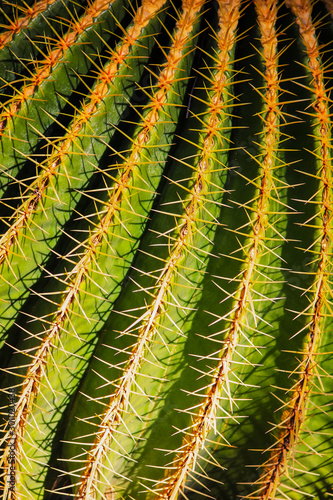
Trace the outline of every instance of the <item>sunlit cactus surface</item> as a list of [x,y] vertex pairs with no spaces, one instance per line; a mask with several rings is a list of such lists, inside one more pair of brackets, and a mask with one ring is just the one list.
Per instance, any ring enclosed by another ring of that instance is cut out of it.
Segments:
[[299,0],[141,0],[3,0],[0,10],[0,358],[1,454],[0,495],[3,500],[237,500],[329,500],[333,495],[333,340],[332,253],[333,245],[332,98],[333,1]]

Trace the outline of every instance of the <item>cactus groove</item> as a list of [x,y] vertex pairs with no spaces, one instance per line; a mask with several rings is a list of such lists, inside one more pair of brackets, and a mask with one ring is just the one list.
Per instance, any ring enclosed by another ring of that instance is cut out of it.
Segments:
[[16,0],[0,6],[0,361],[1,448],[0,461],[0,495],[3,500],[151,500],[200,499],[296,500],[333,498],[333,372],[332,219],[333,215],[331,61],[333,26],[332,1],[276,0],[87,0]]

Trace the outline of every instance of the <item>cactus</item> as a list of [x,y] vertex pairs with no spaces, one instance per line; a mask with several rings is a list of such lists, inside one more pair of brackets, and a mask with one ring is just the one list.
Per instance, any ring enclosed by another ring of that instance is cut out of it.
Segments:
[[1,95],[0,122],[1,235],[0,239],[1,497],[5,500],[90,500],[203,498],[265,500],[333,497],[332,461],[333,323],[331,283],[333,202],[331,152],[331,49],[333,6],[332,1],[275,0],[141,0],[92,0],[76,3],[72,0],[18,0],[2,3],[0,43]]

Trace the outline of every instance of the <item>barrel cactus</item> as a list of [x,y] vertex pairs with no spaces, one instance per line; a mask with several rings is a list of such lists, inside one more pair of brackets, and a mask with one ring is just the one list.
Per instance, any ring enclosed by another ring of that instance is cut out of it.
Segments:
[[1,73],[0,145],[1,235],[0,243],[1,493],[3,500],[89,500],[206,498],[265,500],[333,497],[332,461],[333,323],[331,282],[333,201],[331,153],[331,44],[333,33],[333,5],[332,1],[275,0],[144,0],[140,3],[129,0],[17,0],[1,3],[0,63]]

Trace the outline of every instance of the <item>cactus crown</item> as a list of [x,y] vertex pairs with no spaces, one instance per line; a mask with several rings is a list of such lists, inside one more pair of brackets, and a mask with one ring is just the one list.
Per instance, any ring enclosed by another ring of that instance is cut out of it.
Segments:
[[135,3],[128,0],[18,0],[1,4],[0,61],[1,94],[0,123],[0,158],[1,224],[0,254],[1,462],[1,491],[3,500],[50,500],[70,498],[77,500],[210,498],[262,500],[333,497],[332,462],[333,323],[331,281],[332,255],[331,50],[333,5],[331,1],[217,0],[143,0]]

